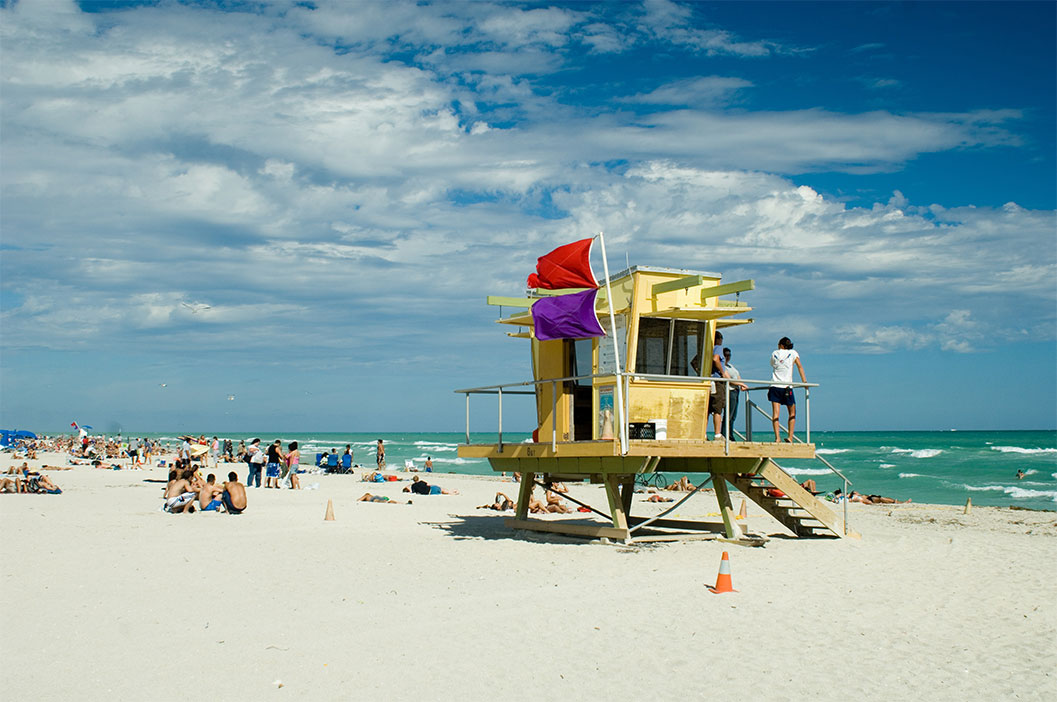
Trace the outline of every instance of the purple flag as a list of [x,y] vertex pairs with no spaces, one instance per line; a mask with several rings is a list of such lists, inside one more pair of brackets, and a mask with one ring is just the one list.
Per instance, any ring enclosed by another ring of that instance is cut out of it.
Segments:
[[597,289],[590,289],[581,292],[565,295],[541,298],[534,302],[531,308],[535,336],[538,340],[569,339],[600,337],[605,335],[595,313],[595,304]]

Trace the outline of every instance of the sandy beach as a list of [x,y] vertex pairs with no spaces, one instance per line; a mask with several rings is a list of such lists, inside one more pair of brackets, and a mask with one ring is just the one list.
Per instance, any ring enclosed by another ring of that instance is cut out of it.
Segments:
[[[776,522],[750,504],[747,529],[772,536],[766,547],[748,548],[710,541],[625,546],[509,531],[498,513],[476,508],[500,490],[513,497],[517,486],[508,479],[436,474],[425,478],[462,494],[415,497],[412,505],[356,503],[365,490],[406,501],[405,482],[369,485],[356,476],[303,475],[304,491],[251,489],[245,514],[170,515],[159,511],[166,472],[160,468],[139,471],[80,468],[48,473],[63,495],[2,495],[4,699],[333,699],[436,700],[533,699],[554,695],[575,700],[618,698],[769,700],[833,699],[1048,700],[1057,695],[1057,517],[1053,512],[923,505],[851,506],[850,523],[864,538],[795,540]],[[711,595],[723,550],[729,553],[735,594]],[[712,495],[699,495],[680,508],[681,517],[715,513]],[[595,504],[605,504],[599,487],[573,484],[571,494]],[[30,466],[65,463],[60,454],[44,454]],[[636,497],[635,514],[661,511]],[[323,521],[327,500],[333,500],[336,520]],[[10,454],[2,454],[0,469],[16,464]]]

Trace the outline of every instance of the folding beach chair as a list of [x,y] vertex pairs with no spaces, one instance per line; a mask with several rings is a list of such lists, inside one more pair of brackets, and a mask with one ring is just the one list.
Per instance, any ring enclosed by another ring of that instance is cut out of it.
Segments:
[[339,472],[342,473],[347,474],[352,472],[352,458],[351,454],[343,454],[340,461],[341,465]]

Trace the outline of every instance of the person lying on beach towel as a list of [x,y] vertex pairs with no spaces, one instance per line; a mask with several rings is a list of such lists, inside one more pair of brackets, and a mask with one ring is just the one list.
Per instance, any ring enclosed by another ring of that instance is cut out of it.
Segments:
[[45,494],[61,494],[62,490],[45,475],[36,474],[29,477],[28,491],[32,493]]
[[657,503],[660,502],[670,502],[674,501],[674,498],[669,498],[663,497],[658,494],[652,494],[644,501]]
[[370,493],[366,493],[356,501],[383,503],[392,504],[412,504],[411,500],[409,500],[405,503],[398,502],[386,496],[378,495],[373,495]]
[[513,510],[516,506],[514,502],[501,492],[497,492],[494,502],[491,504],[482,505],[477,507],[479,509],[491,509],[497,511]]
[[430,485],[421,479],[417,475],[413,477],[412,485],[404,488],[403,492],[411,492],[422,495],[434,495],[438,494],[453,495],[459,494],[458,490],[454,490],[444,489],[436,485]]
[[[878,495],[863,495],[853,490],[848,497],[849,502],[854,502],[871,505],[886,504],[904,504],[912,502],[911,498],[905,501],[899,501],[895,499]],[[838,487],[834,492],[834,500],[839,501],[842,496],[841,491]]]
[[14,493],[18,493],[23,492],[22,481],[16,476],[11,477],[6,477],[0,478],[0,492],[7,493],[7,492]]

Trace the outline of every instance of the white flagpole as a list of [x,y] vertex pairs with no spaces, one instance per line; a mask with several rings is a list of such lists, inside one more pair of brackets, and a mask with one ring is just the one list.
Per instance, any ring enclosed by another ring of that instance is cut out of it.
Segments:
[[621,455],[626,455],[628,450],[627,427],[626,419],[624,415],[624,409],[621,368],[617,338],[617,333],[610,282],[610,278],[603,233],[601,231],[598,235],[603,261],[611,334],[614,354],[616,378],[616,391],[615,391],[618,414]]

